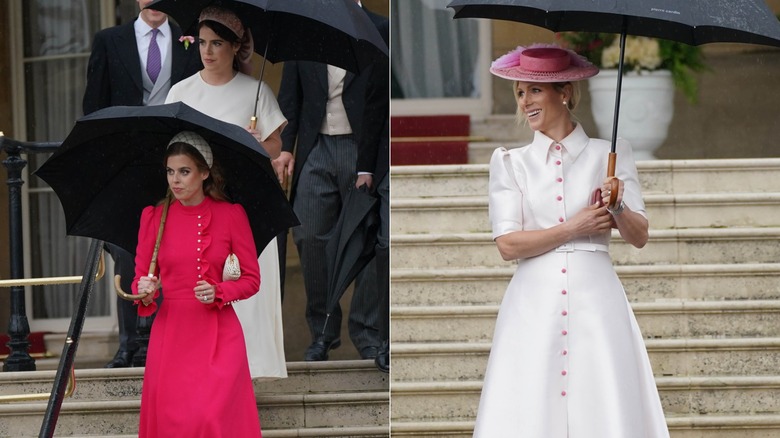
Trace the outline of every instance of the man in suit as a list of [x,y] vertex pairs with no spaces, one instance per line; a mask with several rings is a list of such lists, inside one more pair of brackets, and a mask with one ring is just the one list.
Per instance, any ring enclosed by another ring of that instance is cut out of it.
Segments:
[[[299,252],[307,297],[306,317],[313,340],[303,358],[308,361],[328,360],[328,351],[340,345],[341,309],[336,307],[325,328],[328,274],[326,266],[325,244],[337,221],[344,197],[350,186],[372,185],[378,145],[378,139],[365,134],[364,112],[369,105],[366,101],[367,92],[376,78],[371,72],[373,66],[358,75],[333,66],[307,61],[285,61],[278,103],[289,123],[282,135],[283,144],[281,156],[274,161],[275,169],[280,176],[292,174],[291,203],[302,225],[293,229],[293,237]],[[372,262],[357,278],[349,318],[350,338],[363,359],[375,359],[381,342],[377,328],[379,313],[379,300],[376,282],[376,269]],[[389,37],[389,23],[387,18],[366,11],[387,44]]]
[[377,367],[381,372],[390,373],[389,328],[390,297],[389,256],[389,184],[390,180],[389,169],[390,162],[389,149],[389,98],[390,100],[389,63],[379,63],[370,70],[374,78],[369,82],[372,86],[367,90],[364,126],[362,142],[378,145],[375,156],[372,156],[371,151],[361,147],[358,152],[358,168],[365,168],[369,165],[364,163],[375,161],[372,183],[380,202],[379,213],[380,223],[377,232],[377,240],[375,248],[375,261],[378,298],[378,333],[381,343],[375,361]]
[[[201,67],[197,46],[186,48],[178,39],[183,35],[179,27],[169,22],[166,15],[160,12],[143,8],[153,0],[137,0],[141,9],[138,19],[126,24],[104,29],[96,34],[88,66],[87,83],[83,101],[83,111],[85,115],[109,106],[134,106],[163,104],[171,85],[199,71]],[[117,311],[119,330],[119,348],[113,359],[107,364],[107,368],[129,367],[139,347],[136,341],[136,326],[137,314],[132,302],[117,298]],[[133,255],[117,246],[108,244],[107,248],[115,264],[115,272],[122,277],[121,286],[125,291],[130,291],[135,272]]]

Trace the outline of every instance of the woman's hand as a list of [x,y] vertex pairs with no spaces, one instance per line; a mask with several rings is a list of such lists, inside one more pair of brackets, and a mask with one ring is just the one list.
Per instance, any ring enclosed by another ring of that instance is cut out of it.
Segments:
[[565,223],[570,229],[572,240],[581,237],[608,232],[611,228],[612,224],[612,217],[607,211],[606,207],[593,204],[584,208],[577,213]]
[[205,281],[201,280],[196,283],[194,290],[195,297],[204,304],[209,304],[214,302],[215,296],[215,286],[210,284]]
[[612,184],[611,181],[614,180],[618,181],[618,192],[615,204],[616,208],[622,202],[624,190],[624,185],[623,181],[614,177],[607,177],[602,184],[601,191],[603,203],[608,206],[611,194],[611,188]]
[[153,301],[155,292],[159,287],[159,283],[157,277],[153,276],[144,276],[139,278],[137,285],[137,289],[139,294],[146,294],[141,300],[142,304],[146,306],[150,305]]
[[266,151],[272,160],[278,158],[281,152],[282,147],[281,128],[278,128],[271,133],[265,140],[262,140],[260,132],[256,129],[251,127],[246,127],[247,131],[251,134]]

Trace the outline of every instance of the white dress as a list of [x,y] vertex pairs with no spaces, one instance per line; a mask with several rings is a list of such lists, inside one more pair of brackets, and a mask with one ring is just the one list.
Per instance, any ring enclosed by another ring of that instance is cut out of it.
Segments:
[[[486,372],[474,435],[480,438],[665,438],[669,437],[662,408],[642,336],[608,253],[610,233],[583,239],[536,257],[520,260],[501,304]],[[606,176],[609,142],[590,138],[578,127],[559,145],[538,131],[531,145],[513,150],[497,149],[490,162],[489,205],[494,238],[514,231],[548,229],[572,217],[588,204]],[[630,145],[618,142],[617,176],[625,182],[624,201],[631,210],[646,215]]]
[[[258,293],[249,299],[238,302],[233,305],[243,328],[251,376],[255,378],[287,378],[286,360],[284,352],[279,263],[277,242],[275,237],[262,252],[258,259],[260,267],[261,285]],[[167,96],[166,103],[181,101],[193,108],[217,119],[247,128],[254,107],[258,81],[247,75],[239,73],[227,84],[216,86],[208,84],[202,80],[199,72],[174,85]],[[257,112],[257,129],[264,141],[276,128],[287,124],[270,87],[263,83],[261,89]]]

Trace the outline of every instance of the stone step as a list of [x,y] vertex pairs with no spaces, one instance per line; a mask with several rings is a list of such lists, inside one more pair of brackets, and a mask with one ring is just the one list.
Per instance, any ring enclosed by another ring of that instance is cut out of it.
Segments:
[[[713,376],[717,375],[742,376],[752,375],[761,376],[777,374],[777,365],[780,361],[780,338],[724,338],[720,339],[649,339],[645,341],[655,376]],[[487,342],[419,343],[397,343],[392,345],[393,364],[392,383],[419,381],[463,381],[483,379],[491,344]]]
[[[650,229],[648,244],[640,250],[623,241],[615,232],[610,244],[610,255],[615,265],[715,264],[720,263],[772,263],[780,259],[780,228],[694,228],[688,229]],[[511,266],[515,262],[502,259],[489,233],[475,233],[461,234],[405,234],[392,236],[392,269],[421,269],[487,267]]]
[[[778,225],[777,212],[780,207],[780,193],[776,192],[766,193],[725,193],[703,194],[646,194],[644,198],[651,228],[656,229],[705,227],[769,227]],[[392,216],[391,233],[395,235],[400,234],[415,234],[431,232],[444,233],[468,233],[489,232],[491,228],[488,216],[488,200],[486,195],[432,198],[428,199],[393,197],[391,202]]]
[[[644,337],[654,339],[680,338],[739,337],[745,338],[770,337],[780,337],[780,300],[754,301],[711,301],[643,302],[631,304]],[[414,307],[392,306],[392,342],[491,342],[499,308],[498,304],[479,306],[442,306]]]
[[[387,375],[377,371],[373,361],[369,360],[351,361],[301,362],[291,362],[287,364],[288,378],[272,380],[254,379],[255,393],[259,395],[336,393],[353,392],[375,392],[388,390],[389,384]],[[130,368],[108,369],[92,369],[76,370],[76,389],[70,401],[102,401],[125,400],[129,398],[140,399],[144,368]],[[35,371],[33,372],[8,372],[0,373],[0,395],[46,393],[51,392],[56,371]]]
[[[665,415],[709,415],[780,414],[780,400],[775,396],[780,388],[780,376],[745,377],[741,376],[713,376],[711,377],[658,377],[656,381]],[[444,420],[467,421],[476,418],[482,386],[482,381],[455,381],[451,382],[432,382],[394,383],[391,394],[393,400],[391,416],[391,422],[400,421],[440,421]]]
[[[641,301],[648,302],[674,300],[780,300],[780,263],[746,264],[640,265],[616,266],[616,271],[624,286],[629,302]],[[482,305],[500,304],[515,269],[513,265],[494,268],[479,267],[444,269],[393,269],[391,274],[393,306]]]
[[[671,438],[777,438],[780,434],[780,415],[766,414],[751,414],[730,416],[722,415],[694,416],[667,416],[667,424],[669,428]],[[434,436],[438,438],[469,438],[473,435],[474,421],[442,421],[438,422],[404,421],[393,421],[390,434],[394,437],[427,437]]]
[[[694,193],[775,192],[780,191],[780,159],[774,158],[759,159],[668,160],[643,161],[637,163],[642,190],[645,195],[655,193],[677,194]],[[485,196],[488,192],[488,176],[489,166],[485,164],[468,165],[396,166],[392,168],[393,189],[392,194],[393,198],[432,198],[456,196]]]
[[[258,395],[258,408],[263,430],[280,430],[345,427],[356,428],[368,427],[376,431],[389,424],[389,393],[383,392],[281,395]],[[67,401],[63,402],[55,432],[57,436],[127,434],[137,433],[140,408],[140,399],[108,401]],[[46,408],[46,402],[0,405],[0,436],[17,437],[39,430]]]
[[[710,415],[706,416],[673,416],[665,418],[671,438],[777,438],[780,434],[780,415]],[[438,438],[470,438],[474,432],[474,421],[394,421],[390,430],[393,437],[423,437],[434,436]]]
[[[670,416],[665,419],[671,438],[777,438],[780,434],[780,415],[757,415],[734,415],[730,416],[722,415],[694,416]],[[474,432],[474,421],[394,421],[390,430],[393,437],[423,437],[434,436],[438,438],[470,438]]]
[[[303,362],[288,362],[288,378],[273,380],[255,379],[254,386],[265,436],[273,437],[304,436],[333,436],[337,437],[358,436],[387,436],[389,408],[389,383],[387,374],[377,371],[372,360],[353,361]],[[56,432],[57,436],[100,435],[106,436],[137,433],[143,368],[76,370],[76,390],[73,397],[64,401]],[[39,430],[46,406],[46,401],[0,404],[0,436],[16,437]],[[0,373],[0,395],[40,393],[50,393],[55,375],[55,371]]]
[[[296,438],[300,437],[321,438],[329,437],[340,438],[362,438],[366,437],[371,438],[387,438],[389,435],[389,426],[367,426],[361,427],[357,427],[304,428],[299,428],[271,430],[263,430],[262,434],[264,438]],[[137,438],[138,434],[112,434],[110,435],[73,435],[72,438]],[[37,435],[26,435],[30,437],[37,437]]]

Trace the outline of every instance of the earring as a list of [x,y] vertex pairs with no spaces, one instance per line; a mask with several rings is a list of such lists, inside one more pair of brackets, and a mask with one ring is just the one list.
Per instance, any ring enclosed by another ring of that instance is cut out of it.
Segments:
[[567,102],[565,99],[563,102],[564,107],[565,106],[567,106]]

